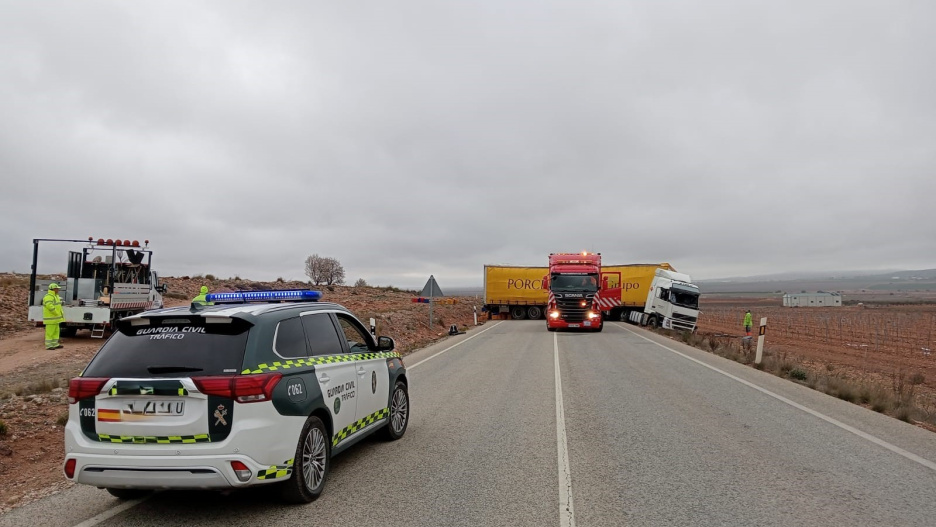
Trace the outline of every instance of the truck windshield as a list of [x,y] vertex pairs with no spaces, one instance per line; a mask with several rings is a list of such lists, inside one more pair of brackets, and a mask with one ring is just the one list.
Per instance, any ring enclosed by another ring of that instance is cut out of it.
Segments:
[[673,287],[670,291],[670,302],[678,306],[694,309],[698,309],[698,302],[699,296],[698,292],[681,290]]
[[554,291],[573,291],[596,292],[598,289],[598,285],[597,275],[573,275],[551,274],[550,288]]

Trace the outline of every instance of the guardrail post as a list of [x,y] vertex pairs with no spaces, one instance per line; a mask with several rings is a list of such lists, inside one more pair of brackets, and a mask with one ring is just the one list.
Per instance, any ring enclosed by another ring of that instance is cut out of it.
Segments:
[[759,333],[757,346],[755,360],[755,364],[760,364],[762,360],[763,349],[765,336],[766,332],[767,322],[767,317],[762,317],[760,321]]

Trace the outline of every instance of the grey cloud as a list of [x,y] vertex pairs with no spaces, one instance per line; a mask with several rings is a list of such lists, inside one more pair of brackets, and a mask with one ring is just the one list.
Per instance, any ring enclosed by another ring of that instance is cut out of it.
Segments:
[[936,8],[923,2],[739,2],[422,2],[343,4],[328,2],[127,4],[116,2],[6,3],[0,21],[0,218],[0,269],[26,269],[32,237],[118,236],[152,239],[163,273],[300,279],[304,257],[315,252],[342,260],[349,278],[418,288],[433,273],[443,286],[479,285],[484,263],[543,264],[549,251],[598,250],[612,263],[666,261],[700,279],[820,268],[934,267],[936,230],[927,215],[936,185],[936,77],[932,72],[934,39],[928,26]]

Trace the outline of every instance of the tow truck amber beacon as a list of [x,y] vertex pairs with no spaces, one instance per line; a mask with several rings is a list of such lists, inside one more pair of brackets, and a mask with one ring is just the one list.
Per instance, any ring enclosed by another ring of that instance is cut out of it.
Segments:
[[205,300],[213,305],[170,308],[140,313],[120,320],[115,331],[80,375],[69,383],[69,418],[65,431],[65,477],[72,481],[104,488],[118,498],[132,499],[155,489],[226,489],[275,484],[286,501],[302,504],[316,499],[324,489],[332,457],[375,432],[392,441],[403,437],[409,421],[408,376],[391,337],[374,337],[354,315],[338,304],[319,302],[319,291],[283,290],[209,294]]

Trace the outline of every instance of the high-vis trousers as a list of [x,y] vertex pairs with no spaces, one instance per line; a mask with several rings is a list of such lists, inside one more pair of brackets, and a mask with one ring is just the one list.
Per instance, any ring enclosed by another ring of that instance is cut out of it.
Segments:
[[56,348],[59,344],[60,334],[60,327],[59,323],[54,323],[45,325],[45,345],[46,349],[52,349]]

